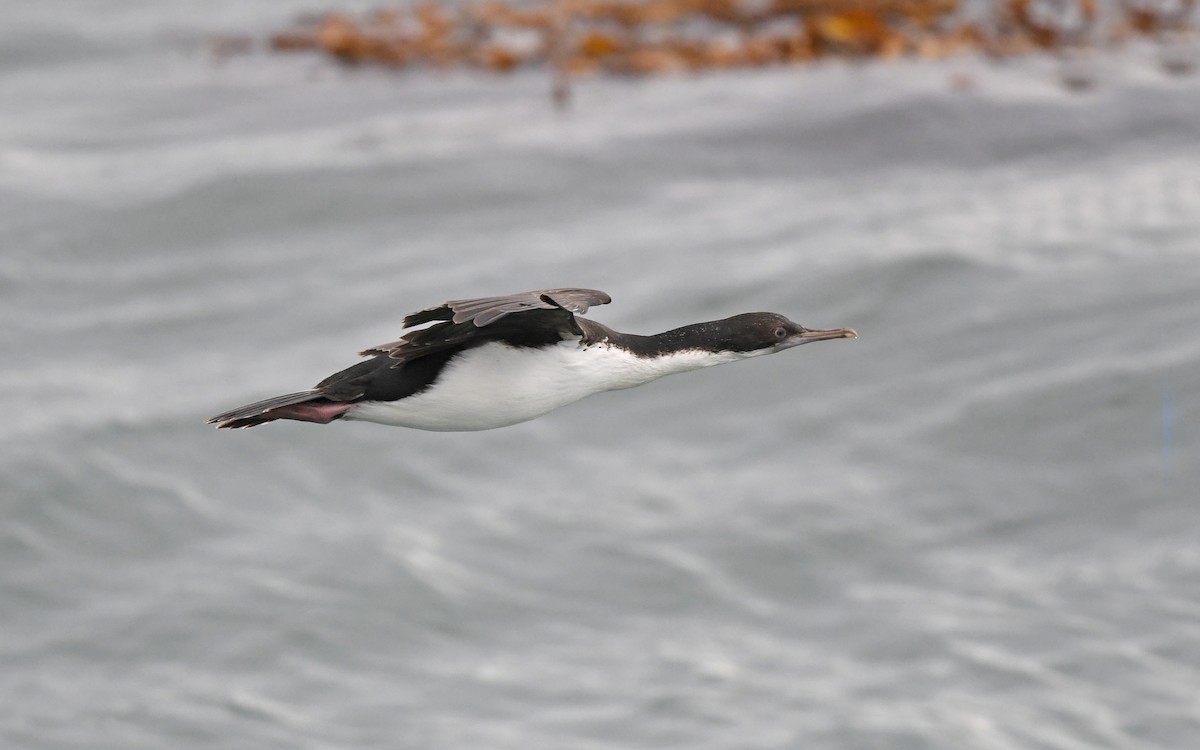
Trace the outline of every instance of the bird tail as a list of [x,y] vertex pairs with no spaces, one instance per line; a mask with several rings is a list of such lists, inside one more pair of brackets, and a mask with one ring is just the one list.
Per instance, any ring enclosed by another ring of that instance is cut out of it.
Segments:
[[240,407],[208,419],[208,424],[216,424],[218,428],[237,428],[250,427],[280,419],[314,422],[325,424],[343,416],[353,405],[352,403],[331,401],[318,390],[311,390],[274,397]]

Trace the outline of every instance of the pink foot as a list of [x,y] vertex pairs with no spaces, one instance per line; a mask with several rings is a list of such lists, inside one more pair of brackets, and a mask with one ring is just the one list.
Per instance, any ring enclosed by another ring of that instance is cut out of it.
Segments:
[[350,403],[315,403],[307,402],[280,407],[269,411],[264,416],[279,419],[287,419],[325,424],[339,418],[354,405]]

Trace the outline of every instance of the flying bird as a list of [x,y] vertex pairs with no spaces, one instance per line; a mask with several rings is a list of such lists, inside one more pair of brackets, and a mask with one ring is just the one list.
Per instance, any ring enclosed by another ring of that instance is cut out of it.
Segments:
[[813,331],[774,313],[753,312],[645,336],[618,332],[581,316],[592,306],[610,303],[610,295],[597,290],[564,288],[477,299],[455,300],[408,315],[402,323],[406,331],[398,340],[361,351],[367,359],[322,380],[315,388],[259,401],[213,417],[208,422],[222,428],[250,427],[281,419],[325,424],[342,418],[434,431],[471,431],[498,428],[530,420],[595,393],[638,386],[664,376],[770,354],[811,342],[858,336],[852,328]]

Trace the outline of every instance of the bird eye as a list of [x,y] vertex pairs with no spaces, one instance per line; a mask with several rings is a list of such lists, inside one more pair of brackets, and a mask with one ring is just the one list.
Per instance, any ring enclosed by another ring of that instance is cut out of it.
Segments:
[[778,339],[783,339],[787,337],[787,332],[785,328],[781,327],[777,327],[773,332],[774,336]]

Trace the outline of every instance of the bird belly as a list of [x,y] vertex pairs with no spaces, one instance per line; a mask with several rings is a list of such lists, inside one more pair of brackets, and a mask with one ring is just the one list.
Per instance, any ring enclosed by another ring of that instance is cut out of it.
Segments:
[[344,418],[433,431],[471,431],[498,428],[530,420],[595,393],[635,386],[665,375],[710,364],[684,355],[663,359],[640,358],[625,350],[604,344],[584,346],[571,339],[548,347],[515,347],[495,341],[469,349],[450,360],[431,386],[409,397],[392,401],[368,401],[357,403]]

